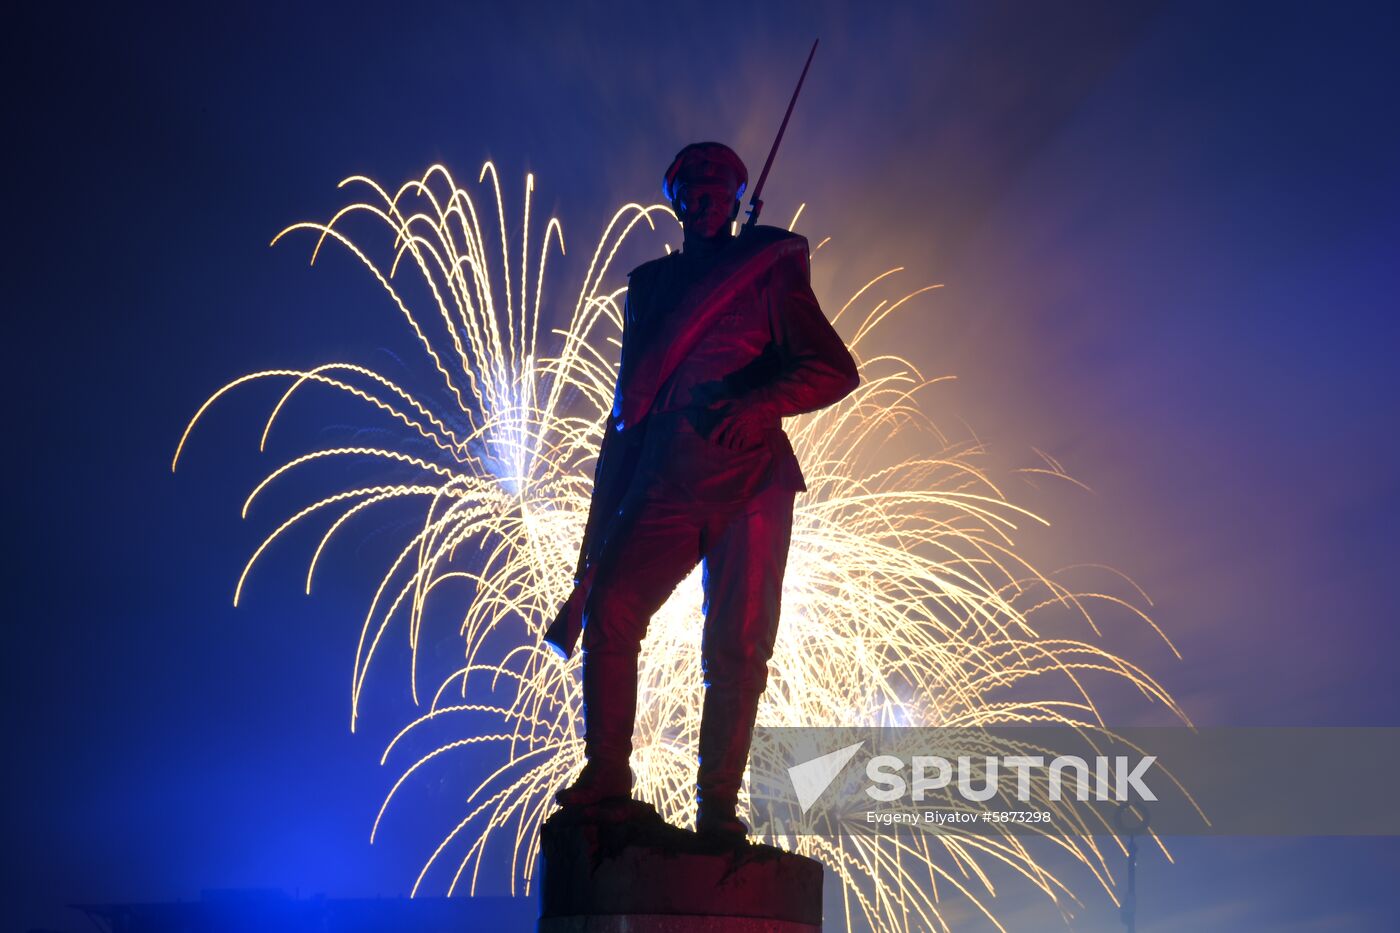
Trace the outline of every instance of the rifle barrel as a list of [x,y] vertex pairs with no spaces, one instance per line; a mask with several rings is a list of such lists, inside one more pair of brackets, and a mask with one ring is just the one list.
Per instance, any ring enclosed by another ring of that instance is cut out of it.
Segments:
[[760,195],[793,111],[797,99],[815,53],[819,40],[818,38],[813,44],[786,111],[757,183],[751,196],[749,208],[749,215],[745,226],[755,226],[762,207]]

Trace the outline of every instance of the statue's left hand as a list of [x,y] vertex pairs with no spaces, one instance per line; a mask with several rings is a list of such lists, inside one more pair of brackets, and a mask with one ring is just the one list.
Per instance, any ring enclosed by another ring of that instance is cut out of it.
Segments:
[[753,448],[762,443],[764,436],[770,425],[764,414],[753,406],[746,405],[736,400],[729,400],[715,410],[716,421],[710,437],[714,442],[731,450],[741,450]]

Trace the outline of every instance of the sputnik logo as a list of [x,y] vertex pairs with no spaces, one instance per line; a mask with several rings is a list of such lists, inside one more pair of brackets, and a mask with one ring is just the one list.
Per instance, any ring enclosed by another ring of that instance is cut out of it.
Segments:
[[788,773],[804,815],[837,777],[865,743],[862,741],[788,768]]

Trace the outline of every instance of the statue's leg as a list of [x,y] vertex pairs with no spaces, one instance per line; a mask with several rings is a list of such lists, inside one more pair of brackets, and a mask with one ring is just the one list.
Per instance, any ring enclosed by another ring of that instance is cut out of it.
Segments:
[[748,829],[736,816],[737,798],[747,762],[758,703],[766,685],[768,661],[773,653],[780,613],[782,586],[791,534],[794,492],[774,482],[726,520],[707,529],[702,541],[705,623],[702,645],[702,667],[706,685],[699,741],[699,765],[697,773],[697,831],[742,838]]
[[599,553],[597,570],[585,604],[582,643],[586,767],[576,782],[555,796],[565,806],[590,804],[605,798],[630,795],[632,779],[629,763],[636,710],[639,650],[651,617],[700,559],[700,520],[686,503],[639,495],[626,497]]

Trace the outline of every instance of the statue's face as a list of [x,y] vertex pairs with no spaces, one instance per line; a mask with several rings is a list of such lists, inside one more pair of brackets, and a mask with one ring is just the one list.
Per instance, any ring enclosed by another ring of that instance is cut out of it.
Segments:
[[737,213],[739,181],[735,171],[727,165],[706,162],[698,164],[693,168],[688,167],[677,179],[676,196],[673,205],[687,235],[707,239],[715,237],[725,230]]

